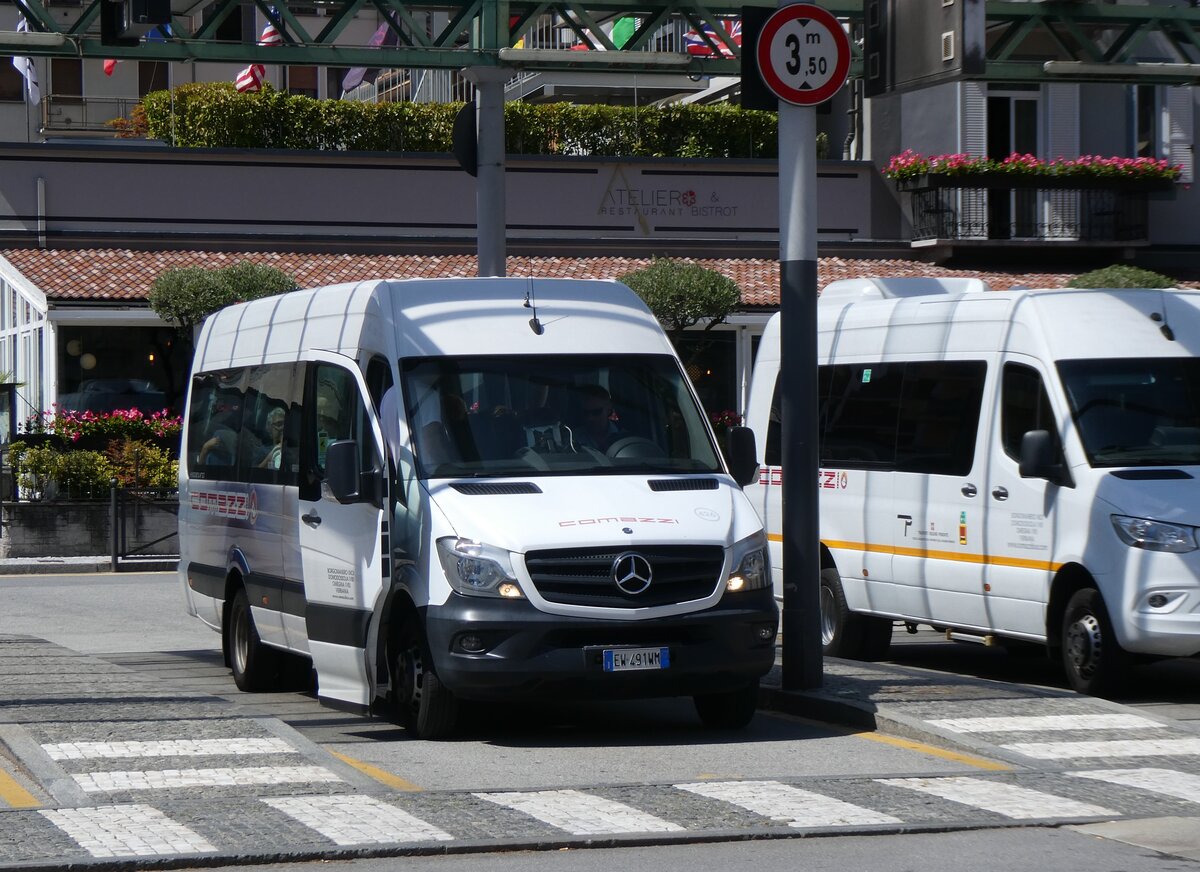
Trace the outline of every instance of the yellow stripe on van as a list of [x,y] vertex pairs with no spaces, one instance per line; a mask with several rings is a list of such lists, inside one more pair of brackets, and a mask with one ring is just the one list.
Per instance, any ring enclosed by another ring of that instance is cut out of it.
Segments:
[[[896,556],[911,557],[1027,569],[1055,572],[1059,570],[1063,564],[1045,560],[973,553],[874,544],[831,540],[822,540],[823,544],[830,549],[889,554]],[[782,535],[770,533],[768,537],[771,541],[782,542]]]

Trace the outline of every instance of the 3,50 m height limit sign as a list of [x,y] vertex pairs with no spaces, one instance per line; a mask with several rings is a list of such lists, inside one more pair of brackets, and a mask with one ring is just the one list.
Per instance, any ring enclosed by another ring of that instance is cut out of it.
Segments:
[[840,89],[846,80],[850,64],[849,40],[841,24],[826,9],[810,4],[798,3],[778,8],[764,23],[757,43],[757,63],[764,82],[781,100],[795,105],[812,106],[826,101]]

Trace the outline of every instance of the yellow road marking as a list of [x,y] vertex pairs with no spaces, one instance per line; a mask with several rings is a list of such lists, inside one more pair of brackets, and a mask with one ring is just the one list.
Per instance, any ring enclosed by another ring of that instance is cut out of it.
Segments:
[[418,792],[424,790],[420,786],[368,763],[353,758],[330,749],[329,753],[366,775],[394,789],[411,792]]
[[879,733],[858,733],[858,737],[884,744],[921,753],[985,770],[994,771],[1009,771],[1014,768],[1006,764],[1000,763],[982,758],[945,749],[919,742],[908,740]]
[[42,805],[33,795],[26,790],[7,772],[0,770],[0,800],[12,808],[37,808]]
[[843,735],[856,737],[924,754],[990,771],[1011,771],[1014,767],[984,758],[953,751],[924,743],[883,734],[878,732],[858,730],[842,727],[832,723],[779,712],[770,712],[772,716],[799,722]]

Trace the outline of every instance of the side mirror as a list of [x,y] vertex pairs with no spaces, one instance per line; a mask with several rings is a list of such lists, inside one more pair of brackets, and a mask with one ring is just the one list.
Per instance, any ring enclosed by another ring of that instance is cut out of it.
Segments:
[[758,476],[758,467],[756,445],[754,433],[750,428],[735,425],[726,432],[726,452],[731,474],[739,486],[743,487],[756,481]]
[[1071,478],[1063,463],[1051,434],[1046,430],[1033,430],[1025,433],[1022,438],[1020,452],[1019,471],[1022,478],[1042,478],[1059,485],[1074,486]]
[[339,503],[348,504],[367,502],[377,506],[381,505],[382,491],[382,476],[377,470],[361,470],[359,462],[359,447],[355,440],[340,440],[332,443],[327,447],[325,468],[326,480],[333,495]]

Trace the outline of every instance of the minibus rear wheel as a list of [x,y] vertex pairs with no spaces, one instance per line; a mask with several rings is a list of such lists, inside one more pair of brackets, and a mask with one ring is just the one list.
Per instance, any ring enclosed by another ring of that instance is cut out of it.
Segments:
[[878,660],[886,657],[890,646],[892,630],[892,622],[882,618],[857,614],[848,609],[838,570],[834,567],[827,567],[820,572],[820,605],[821,637],[823,652],[826,656],[864,660]]
[[756,680],[746,686],[736,690],[720,693],[695,695],[693,701],[697,712],[704,726],[711,729],[741,729],[749,724],[757,710],[759,682]]
[[395,697],[399,720],[412,737],[433,740],[445,739],[453,735],[457,726],[458,704],[452,693],[442,685],[434,670],[426,639],[418,617],[410,614],[402,621],[394,646],[396,686]]
[[238,587],[230,606],[228,619],[225,625],[226,638],[225,643],[235,684],[242,692],[253,692],[269,689],[278,677],[280,662],[279,652],[263,643],[256,628],[244,588]]
[[1128,654],[1119,646],[1101,594],[1097,589],[1088,587],[1077,591],[1071,597],[1064,612],[1061,637],[1062,660],[1069,683],[1077,692],[1094,696],[1108,696],[1119,691],[1130,663]]

